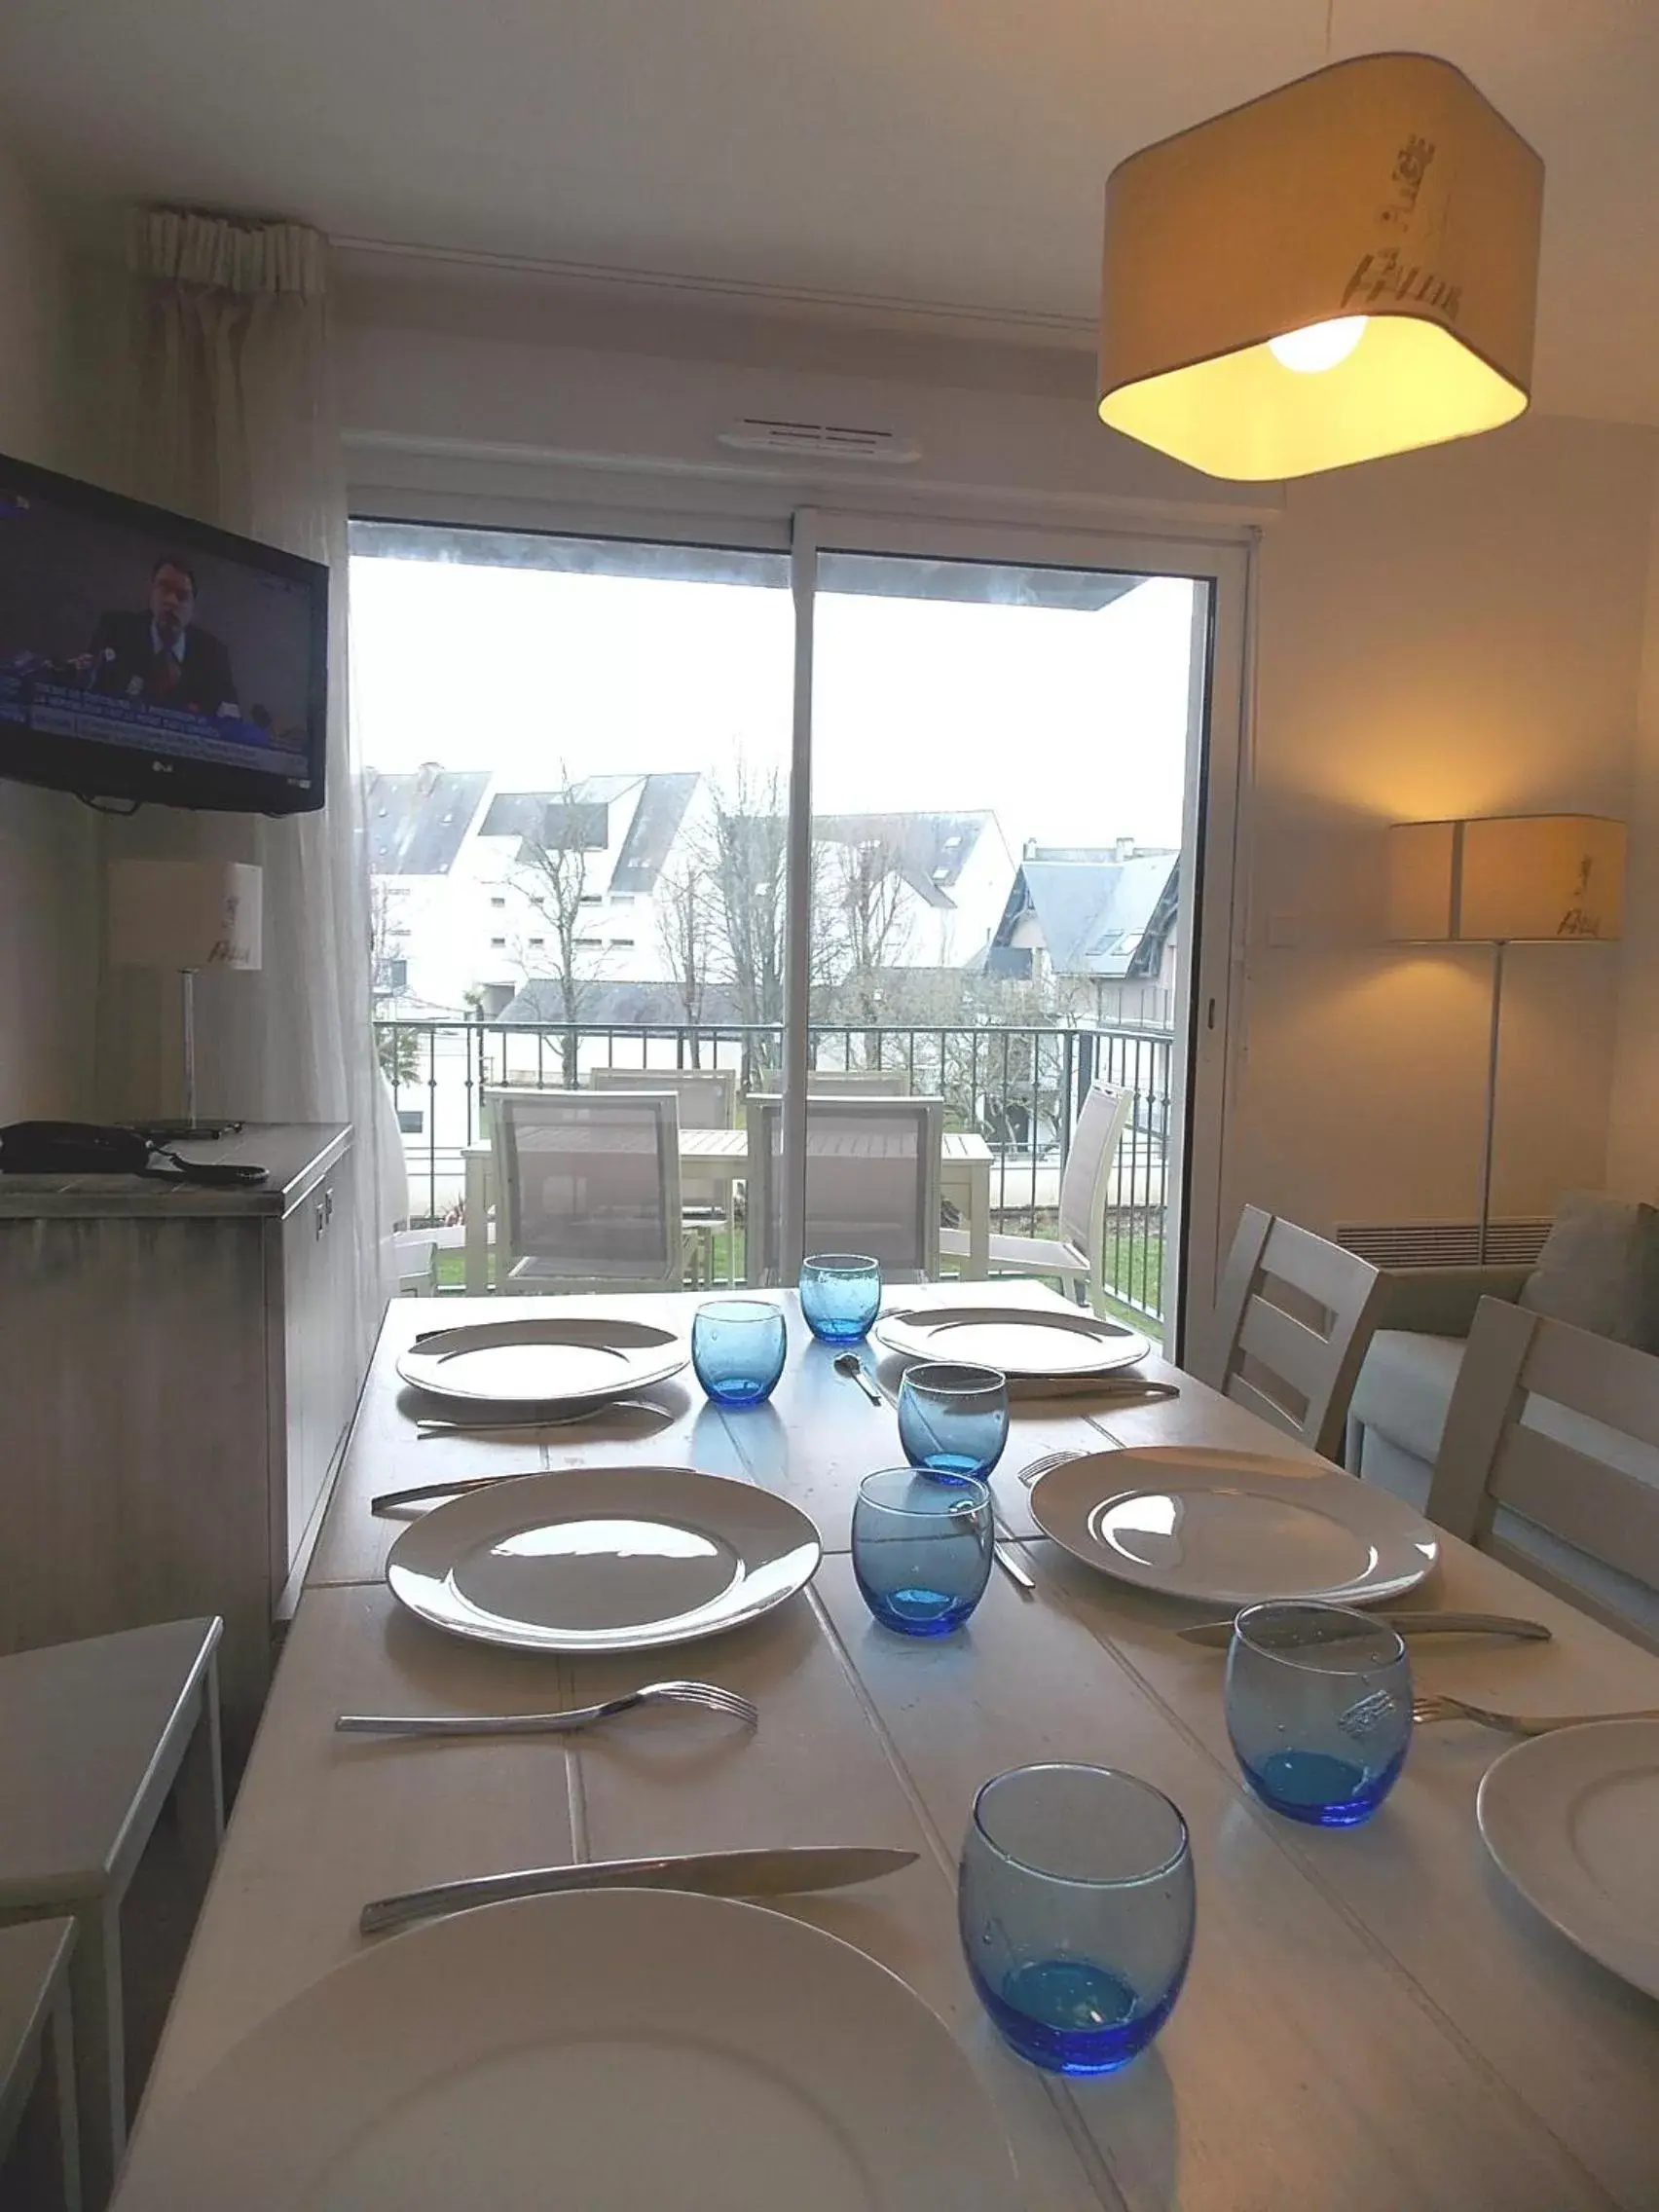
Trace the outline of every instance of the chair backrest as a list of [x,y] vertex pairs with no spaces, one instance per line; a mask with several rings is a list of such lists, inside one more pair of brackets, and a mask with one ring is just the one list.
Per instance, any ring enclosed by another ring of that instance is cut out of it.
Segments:
[[[941,1098],[831,1097],[808,1094],[807,1111],[806,1249],[865,1252],[876,1258],[889,1279],[935,1277],[938,1273],[944,1107]],[[747,1201],[748,1275],[751,1283],[776,1283],[780,1272],[782,1099],[775,1095],[752,1095],[747,1102],[748,1161]]]
[[1349,1399],[1374,1330],[1383,1288],[1381,1270],[1350,1252],[1262,1209],[1245,1206],[1228,1262],[1217,1305],[1216,1352],[1202,1380],[1330,1459],[1339,1458]]
[[613,1093],[535,1088],[493,1090],[485,1099],[498,1193],[498,1260],[499,1282],[595,1284],[621,1287],[678,1287],[682,1273],[677,1100],[672,1092]]
[[1134,1092],[1125,1088],[1095,1083],[1087,1093],[1075,1124],[1060,1184],[1058,1206],[1059,1236],[1094,1260],[1099,1257],[1110,1178],[1116,1153],[1134,1105]]
[[730,1069],[663,1070],[600,1067],[589,1072],[588,1083],[593,1089],[637,1092],[674,1092],[679,1103],[679,1124],[682,1128],[731,1129],[735,1123],[737,1073]]
[[808,1086],[810,1093],[826,1097],[848,1096],[901,1097],[910,1095],[910,1078],[905,1070],[895,1067],[882,1069],[816,1070],[809,1071]]
[[1428,1516],[1451,1533],[1472,1542],[1643,1642],[1659,1649],[1659,1358],[1496,1299],[1482,1298],[1460,1365],[1428,1499]]

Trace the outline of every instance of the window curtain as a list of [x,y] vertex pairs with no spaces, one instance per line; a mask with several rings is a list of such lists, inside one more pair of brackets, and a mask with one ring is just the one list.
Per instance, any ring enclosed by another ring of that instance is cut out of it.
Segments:
[[[374,1051],[370,1008],[368,893],[358,775],[350,755],[347,699],[347,503],[333,384],[326,240],[303,226],[147,208],[129,218],[129,329],[121,432],[128,488],[138,497],[328,564],[331,570],[327,807],[282,820],[152,808],[104,825],[105,856],[209,857],[254,862],[263,869],[264,965],[258,973],[203,972],[196,985],[200,1112],[254,1122],[350,1122],[354,1128],[359,1309],[365,1348],[384,1305],[390,1224],[405,1208],[401,1148]],[[106,963],[99,1007],[99,1090],[110,1117],[178,1112],[179,1037],[176,979]]]

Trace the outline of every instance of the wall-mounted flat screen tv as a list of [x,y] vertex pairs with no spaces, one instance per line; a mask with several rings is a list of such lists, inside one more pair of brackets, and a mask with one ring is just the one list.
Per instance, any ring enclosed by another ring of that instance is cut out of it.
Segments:
[[87,797],[277,815],[319,808],[324,803],[328,571],[318,564],[0,456],[0,775],[65,790]]

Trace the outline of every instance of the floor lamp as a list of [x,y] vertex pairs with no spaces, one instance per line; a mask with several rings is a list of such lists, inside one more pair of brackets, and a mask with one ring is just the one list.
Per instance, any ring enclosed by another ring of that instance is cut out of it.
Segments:
[[197,1111],[194,989],[196,974],[206,967],[257,972],[262,964],[262,869],[256,866],[223,861],[120,859],[109,869],[108,941],[111,964],[174,970],[180,978],[183,1122],[144,1124],[149,1133],[169,1136],[218,1136],[239,1124],[200,1122]]
[[1388,859],[1389,937],[1396,941],[1480,943],[1492,947],[1492,994],[1476,1263],[1485,1263],[1489,1234],[1505,957],[1510,944],[1523,941],[1581,942],[1617,940],[1621,933],[1626,830],[1621,821],[1585,815],[1534,815],[1406,823],[1390,826]]

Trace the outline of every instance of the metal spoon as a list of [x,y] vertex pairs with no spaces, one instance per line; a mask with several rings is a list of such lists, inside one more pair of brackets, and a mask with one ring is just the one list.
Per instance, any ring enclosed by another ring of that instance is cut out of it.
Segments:
[[833,1362],[834,1371],[843,1378],[855,1381],[871,1403],[879,1408],[883,1406],[884,1400],[855,1352],[847,1351],[836,1356]]

